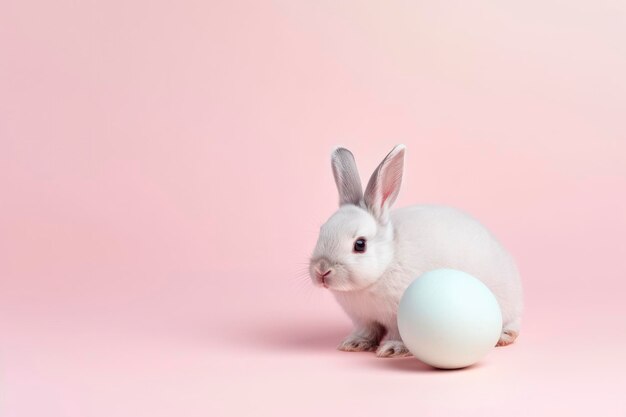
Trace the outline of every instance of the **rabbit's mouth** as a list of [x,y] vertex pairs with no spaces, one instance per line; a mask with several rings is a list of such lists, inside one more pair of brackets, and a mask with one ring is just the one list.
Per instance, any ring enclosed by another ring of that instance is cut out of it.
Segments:
[[327,289],[330,288],[326,279],[326,275],[322,275],[318,274],[317,277],[319,282],[321,286]]
[[311,267],[311,275],[319,285],[325,288],[329,288],[329,280],[331,280],[333,275],[334,275],[334,271],[325,260],[317,261],[317,265]]

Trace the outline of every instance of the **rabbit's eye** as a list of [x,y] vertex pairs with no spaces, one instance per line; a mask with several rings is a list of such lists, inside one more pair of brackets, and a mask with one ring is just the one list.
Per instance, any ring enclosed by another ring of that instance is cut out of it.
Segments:
[[364,238],[360,238],[356,240],[354,244],[354,251],[357,252],[361,252],[361,253],[366,251],[366,241]]

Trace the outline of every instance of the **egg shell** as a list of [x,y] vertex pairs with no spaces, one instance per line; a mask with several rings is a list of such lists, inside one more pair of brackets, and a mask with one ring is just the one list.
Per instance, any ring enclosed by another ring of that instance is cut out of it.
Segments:
[[502,331],[502,320],[501,309],[495,296],[484,283],[466,272],[452,269],[438,269],[424,273],[413,281],[405,291],[400,301],[397,318],[399,331],[403,341],[411,353],[418,359],[436,368],[453,369],[466,367],[479,362],[496,344]]

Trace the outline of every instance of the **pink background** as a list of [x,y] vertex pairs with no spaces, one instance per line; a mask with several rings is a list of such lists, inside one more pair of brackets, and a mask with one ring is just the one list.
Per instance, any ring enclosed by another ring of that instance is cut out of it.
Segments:
[[[621,1],[434,2],[292,1],[77,1],[4,0],[0,23],[0,415],[10,417],[300,415],[514,415],[626,415],[626,349],[626,118],[626,8]],[[420,202],[451,204],[470,212],[491,228],[517,258],[524,279],[527,314],[517,344],[493,351],[480,365],[463,371],[433,372],[414,359],[383,360],[334,350],[351,325],[328,293],[312,287],[303,273],[320,224],[337,206],[329,162],[329,150],[338,143],[353,149],[364,178],[396,142],[408,145],[405,179],[397,207]]]

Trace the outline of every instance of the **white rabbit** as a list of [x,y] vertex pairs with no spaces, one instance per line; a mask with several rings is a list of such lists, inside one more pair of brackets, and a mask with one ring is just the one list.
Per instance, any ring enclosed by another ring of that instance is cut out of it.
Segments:
[[399,193],[402,177],[405,145],[397,145],[384,159],[374,172],[363,194],[353,154],[345,148],[337,148],[332,153],[332,169],[339,193],[340,208],[321,226],[319,238],[310,261],[310,274],[314,284],[329,289],[354,323],[355,329],[337,348],[346,351],[375,351],[378,357],[410,356],[400,337],[396,319],[399,301],[404,291],[414,278],[427,271],[440,268],[453,268],[467,272],[483,281],[496,296],[502,311],[503,327],[498,346],[507,345],[513,342],[519,334],[522,309],[522,290],[518,272],[512,258],[483,225],[468,215],[453,208],[431,205],[419,205],[390,210]]

